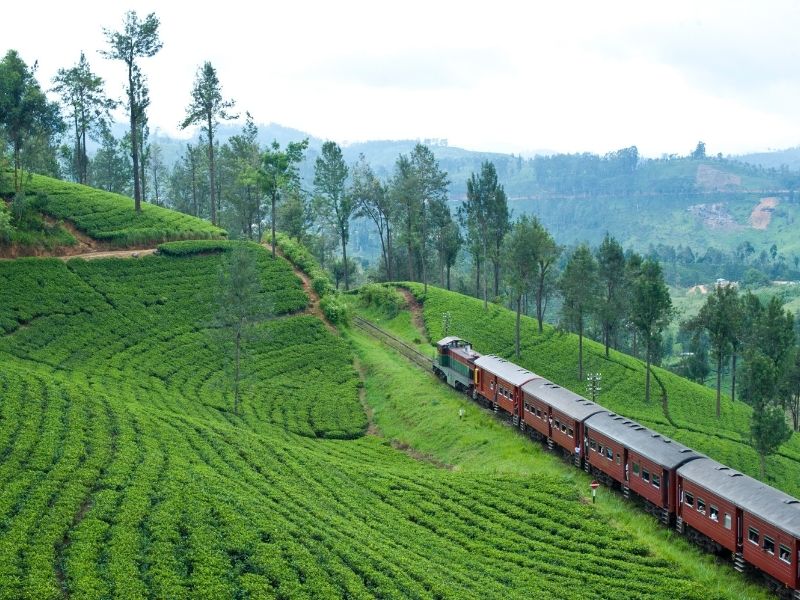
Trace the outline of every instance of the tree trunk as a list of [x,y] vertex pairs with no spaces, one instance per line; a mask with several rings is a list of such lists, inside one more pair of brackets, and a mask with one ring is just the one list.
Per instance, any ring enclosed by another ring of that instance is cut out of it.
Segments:
[[499,289],[500,267],[500,262],[499,258],[494,261],[494,293],[495,297],[499,296]]
[[[484,310],[488,310],[488,294],[487,285],[488,277],[484,273],[483,284],[483,290]],[[485,268],[488,263],[487,256],[486,242],[484,240],[483,247],[483,263]]]
[[760,473],[762,481],[766,478],[766,466],[765,462],[766,458],[764,454],[760,452],[759,453],[759,457]]
[[521,311],[522,303],[521,299],[521,295],[518,295],[517,300],[516,320],[515,327],[515,347],[516,357],[519,358],[520,356],[520,331]]
[[446,285],[448,292],[451,288],[451,282],[450,277],[451,267],[448,263],[446,271]]
[[343,259],[344,267],[344,275],[345,291],[349,290],[348,267],[347,257],[346,250],[346,240],[344,235],[341,236],[342,242]]
[[277,191],[273,191],[271,195],[271,234],[272,254],[273,260],[276,256],[276,201]]
[[579,359],[578,363],[579,369],[579,373],[578,382],[583,381],[583,319],[582,316],[579,320]]
[[649,403],[650,399],[650,360],[651,362],[650,345],[648,341],[646,349],[646,403]]
[[392,255],[391,234],[390,225],[387,219],[386,231],[387,247],[387,274],[389,281],[393,281]]
[[476,273],[476,280],[475,297],[478,298],[480,297],[480,276],[481,272],[480,265],[480,260],[476,257],[475,263]]
[[216,198],[216,179],[214,153],[213,132],[211,120],[209,117],[207,124],[207,129],[209,149],[208,148],[210,181],[211,219],[212,225],[217,225]]
[[543,309],[542,302],[543,304],[544,286],[544,275],[542,274],[540,269],[539,281],[538,281],[536,293],[536,307],[538,326],[538,330],[540,334],[543,333]]
[[604,328],[604,336],[605,356],[607,360],[609,357],[610,335],[610,328],[607,323],[604,323],[603,330]]
[[736,368],[737,356],[736,352],[732,352],[732,370],[731,393],[731,400],[735,402],[735,394],[736,372]]
[[15,139],[14,146],[14,188],[16,193],[19,193],[21,190],[21,183],[20,179],[21,175],[20,171],[21,167],[21,143]]
[[721,382],[722,356],[721,351],[718,355],[717,364],[717,370],[716,393],[716,417],[719,418],[721,413]]
[[237,417],[239,414],[240,392],[239,386],[240,382],[240,357],[241,335],[241,323],[236,331],[235,358],[234,394],[234,413]]
[[380,236],[382,254],[384,261],[387,273],[387,279],[389,275],[388,266],[388,257],[386,249],[386,244],[385,244],[383,232],[379,228],[379,238]]
[[141,212],[141,193],[139,177],[139,159],[138,136],[138,121],[137,114],[138,108],[135,97],[133,78],[133,62],[128,64],[129,69],[128,72],[129,85],[128,92],[129,99],[130,119],[131,151],[133,176],[135,210],[137,213]]

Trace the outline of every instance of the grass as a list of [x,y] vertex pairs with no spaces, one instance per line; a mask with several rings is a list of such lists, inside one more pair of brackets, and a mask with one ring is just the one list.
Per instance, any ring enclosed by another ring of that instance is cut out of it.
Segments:
[[[459,394],[358,330],[351,329],[346,333],[357,354],[365,372],[366,401],[373,410],[374,420],[382,435],[401,447],[411,447],[425,459],[442,462],[457,471],[484,476],[503,476],[526,480],[544,477],[557,479],[564,488],[576,494],[580,504],[588,503],[588,476],[557,458],[501,422],[491,413]],[[659,557],[675,565],[687,579],[698,581],[711,597],[742,598],[766,598],[770,596],[762,589],[747,583],[727,564],[719,566],[713,557],[703,553],[673,532],[662,527],[652,518],[635,509],[616,494],[601,488],[598,494],[599,501],[591,509],[614,530],[618,530]],[[459,408],[467,413],[462,420],[458,415]]]
[[[221,238],[227,235],[225,231],[201,219],[143,202],[141,213],[135,213],[134,202],[131,198],[78,184],[61,181],[44,176],[33,174],[25,184],[25,192],[29,194],[42,194],[47,197],[41,211],[54,218],[67,220],[73,223],[77,229],[94,239],[118,247],[148,245],[173,240],[211,238]],[[4,187],[0,188],[0,197],[10,197],[14,194],[7,180]]]

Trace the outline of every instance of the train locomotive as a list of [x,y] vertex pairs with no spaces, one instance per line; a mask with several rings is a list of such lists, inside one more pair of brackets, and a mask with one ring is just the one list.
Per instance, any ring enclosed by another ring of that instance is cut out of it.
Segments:
[[549,449],[560,452],[572,462],[610,487],[620,489],[625,497],[637,499],[664,524],[687,536],[710,551],[731,557],[736,570],[743,572],[751,568],[761,572],[774,591],[787,599],[800,600],[800,501],[768,485],[736,471],[627,418],[618,415],[595,403],[501,357],[477,353],[469,343],[454,335],[439,340],[432,371],[451,386],[505,417],[526,434],[547,444]]

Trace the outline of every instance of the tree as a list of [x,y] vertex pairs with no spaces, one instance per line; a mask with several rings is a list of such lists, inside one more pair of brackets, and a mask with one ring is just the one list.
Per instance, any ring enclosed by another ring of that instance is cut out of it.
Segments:
[[154,144],[150,147],[149,168],[153,191],[153,200],[156,205],[163,205],[163,196],[166,174],[166,167],[164,163],[161,146]]
[[793,350],[790,365],[781,387],[781,392],[789,409],[792,418],[792,422],[794,431],[800,430],[800,348],[796,347]]
[[347,192],[345,184],[349,170],[343,159],[341,149],[335,142],[328,141],[323,144],[320,155],[315,161],[314,187],[317,195],[316,199],[322,216],[336,231],[341,242],[345,289],[349,290],[349,273],[346,248],[349,237],[349,223],[355,209],[355,204],[352,198]]
[[731,285],[717,285],[712,293],[708,295],[705,302],[694,321],[695,326],[706,331],[711,346],[712,356],[716,362],[716,415],[719,419],[721,412],[721,383],[723,362],[732,352],[734,346],[736,334],[736,324],[740,322],[742,317],[737,287]]
[[[496,169],[493,163],[485,160],[481,166],[480,175],[472,173],[467,182],[467,200],[462,209],[461,218],[468,228],[468,237],[471,241],[470,246],[479,251],[479,255],[473,254],[476,264],[478,283],[480,280],[480,264],[486,270],[489,256],[490,230],[489,216],[492,211],[491,205],[499,203],[496,198],[499,194],[505,195],[502,188],[499,184]],[[488,309],[487,277],[484,273],[483,284],[484,309]]]
[[108,129],[104,129],[101,135],[101,145],[91,161],[90,180],[93,186],[110,192],[122,194],[128,194],[130,190],[130,182],[131,166],[130,155],[126,153],[119,140],[114,137]]
[[600,293],[596,307],[598,317],[602,327],[605,356],[609,358],[609,349],[612,339],[616,339],[616,332],[624,317],[626,306],[625,283],[625,257],[622,247],[616,239],[607,232],[597,252],[598,273],[600,288]]
[[380,239],[383,260],[387,278],[392,281],[392,262],[391,227],[394,216],[392,197],[387,188],[376,176],[362,153],[352,171],[352,183],[350,192],[356,205],[355,217],[368,217],[375,225]]
[[61,96],[61,103],[66,111],[67,119],[72,123],[74,136],[73,157],[73,166],[79,183],[88,184],[88,165],[89,161],[86,148],[87,137],[94,140],[98,139],[110,118],[109,111],[118,104],[106,96],[103,89],[103,79],[92,72],[85,55],[82,51],[78,63],[70,69],[59,69],[53,80],[54,86],[53,90]]
[[587,318],[593,312],[599,285],[597,270],[597,264],[587,244],[582,244],[572,253],[565,267],[559,282],[559,286],[563,300],[561,312],[562,318],[569,328],[578,333],[579,338],[578,381],[583,380],[583,336]]
[[154,56],[162,47],[158,32],[159,20],[153,12],[141,21],[135,11],[127,11],[124,17],[121,31],[103,30],[110,48],[100,53],[108,59],[123,61],[127,68],[127,94],[130,125],[131,149],[135,210],[141,212],[142,194],[140,184],[140,149],[139,145],[140,125],[145,107],[141,105],[142,89],[145,83],[144,78],[137,64],[137,59]]
[[699,141],[696,147],[692,153],[690,158],[697,160],[706,158],[706,147],[704,141]]
[[28,67],[15,50],[8,50],[0,63],[0,128],[11,144],[13,151],[14,188],[17,193],[21,191],[22,150],[25,144],[40,137],[50,138],[60,130],[63,124],[60,119],[57,104],[48,101],[35,76],[36,65],[32,68]]
[[538,328],[540,335],[543,331],[543,322],[547,301],[556,286],[556,276],[554,272],[554,266],[561,253],[561,248],[557,245],[549,232],[535,216],[531,222],[535,232],[532,238],[536,267],[534,290]]
[[217,302],[218,309],[217,316],[218,325],[230,334],[233,344],[233,354],[234,370],[233,377],[234,399],[234,414],[238,416],[241,401],[240,386],[242,346],[248,335],[252,326],[271,315],[270,307],[263,300],[263,288],[255,257],[256,250],[243,244],[236,244],[223,263],[220,273],[220,284]]
[[390,201],[395,210],[397,224],[394,229],[399,231],[399,242],[405,245],[407,265],[407,279],[412,280],[417,280],[415,268],[417,249],[421,243],[420,222],[422,212],[421,199],[417,192],[416,174],[410,159],[405,155],[401,154],[396,161],[394,171],[389,188]]
[[449,290],[451,286],[450,279],[451,269],[454,265],[463,242],[463,238],[458,224],[453,218],[447,205],[442,202],[437,202],[432,205],[432,221],[434,233],[434,239],[439,260],[441,284]]
[[499,296],[500,270],[502,259],[502,247],[504,239],[511,227],[510,216],[506,194],[502,185],[498,184],[493,192],[487,196],[486,234],[489,240],[487,245],[489,257],[493,264],[494,270],[494,297]]
[[537,234],[537,230],[535,218],[531,219],[527,215],[523,215],[513,226],[504,243],[504,250],[503,254],[505,262],[504,269],[509,288],[516,305],[515,342],[515,356],[520,357],[520,326],[522,307],[522,298],[533,286],[537,272],[535,250],[535,238]]
[[290,142],[285,150],[281,150],[278,141],[273,141],[271,145],[262,155],[260,170],[258,176],[262,190],[270,200],[271,206],[271,236],[272,254],[274,259],[276,250],[276,211],[277,203],[281,196],[286,190],[300,185],[300,179],[297,166],[303,159],[303,155],[308,146],[308,138],[300,142]]
[[645,394],[646,402],[650,401],[650,369],[654,346],[654,342],[660,338],[660,334],[669,323],[672,316],[672,305],[668,289],[664,281],[663,275],[659,262],[649,258],[642,263],[640,272],[633,281],[631,297],[631,320],[638,333],[641,334],[645,346],[646,364],[646,381]]
[[208,143],[208,154],[210,185],[211,219],[212,224],[217,225],[216,194],[216,175],[214,136],[220,120],[236,119],[238,115],[227,112],[236,104],[231,100],[223,100],[221,86],[216,71],[208,60],[198,69],[191,95],[191,102],[187,108],[186,116],[179,126],[183,129],[191,125],[200,125]]
[[304,192],[298,187],[291,187],[286,191],[284,200],[278,208],[277,217],[281,230],[286,232],[289,236],[294,238],[298,241],[302,240],[313,223],[313,212]]
[[262,201],[263,193],[260,188],[259,175],[262,157],[262,152],[257,140],[258,130],[249,111],[241,134],[232,136],[222,150],[221,160],[230,171],[229,175],[231,190],[227,197],[228,203],[234,211],[237,226],[247,238],[260,240],[263,226]]
[[766,458],[777,451],[780,446],[791,438],[792,431],[786,422],[785,410],[770,400],[762,403],[755,407],[751,419],[751,438],[753,446],[759,456],[760,473],[763,480],[766,476]]
[[427,294],[427,248],[429,243],[430,231],[428,224],[434,204],[439,203],[445,204],[447,199],[447,188],[449,184],[447,173],[440,169],[438,162],[432,152],[427,146],[417,143],[412,151],[410,158],[411,164],[414,174],[415,190],[420,199],[422,211],[420,222],[422,227],[421,236],[421,257],[424,290]]

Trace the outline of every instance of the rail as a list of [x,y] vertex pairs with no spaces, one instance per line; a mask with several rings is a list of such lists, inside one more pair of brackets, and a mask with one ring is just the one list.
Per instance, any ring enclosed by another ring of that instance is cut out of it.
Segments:
[[358,316],[353,316],[353,324],[360,329],[372,337],[391,347],[416,364],[427,370],[431,370],[433,365],[433,360],[398,338],[382,329],[369,321]]

